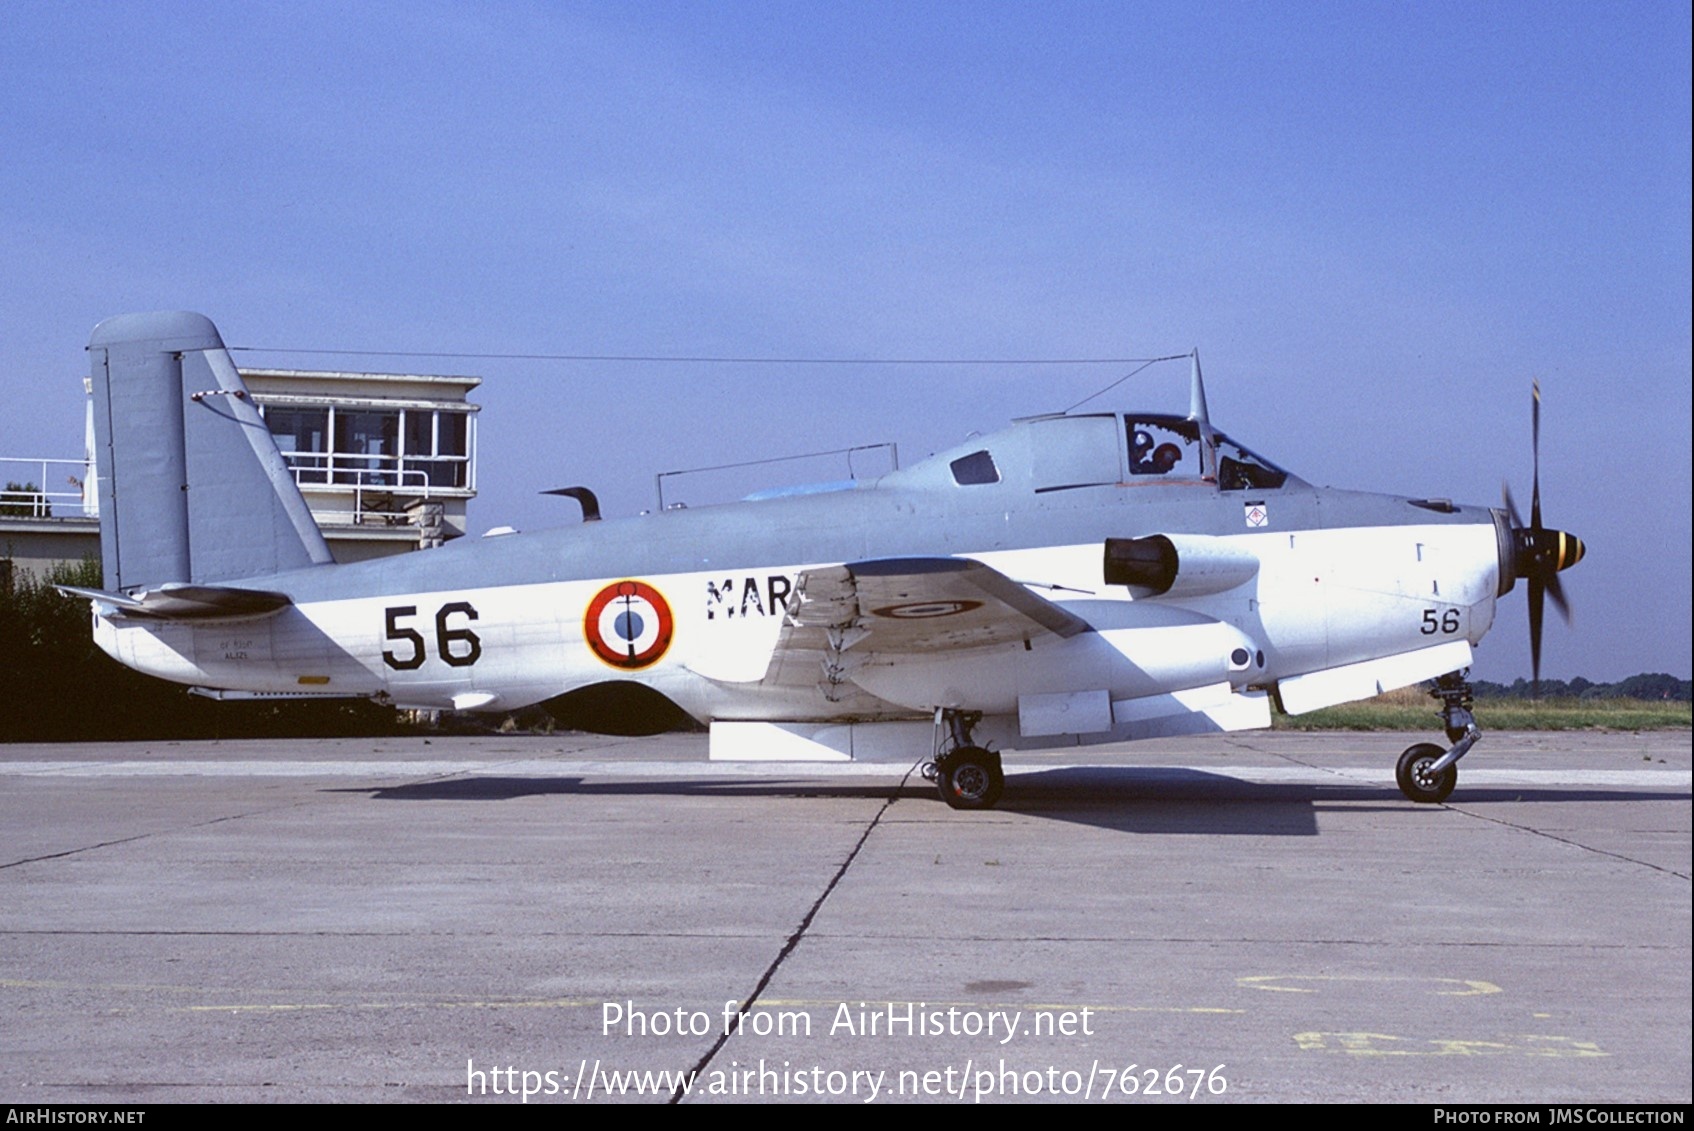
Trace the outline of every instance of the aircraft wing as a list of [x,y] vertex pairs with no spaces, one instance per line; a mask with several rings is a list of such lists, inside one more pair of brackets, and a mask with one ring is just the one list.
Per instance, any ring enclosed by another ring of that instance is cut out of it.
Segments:
[[1091,629],[1087,622],[979,561],[955,558],[901,558],[864,561],[802,574],[790,605],[790,622],[796,627],[855,627],[863,633],[854,643],[862,650],[880,653],[927,653],[1008,643],[1048,632],[1067,638]]
[[918,655],[1006,644],[1049,633],[1067,638],[1092,630],[1087,621],[1032,592],[1023,585],[981,562],[959,558],[899,558],[871,560],[807,571],[798,580],[765,683],[797,686],[818,681],[821,667],[825,683],[840,687],[856,664],[848,657]]
[[157,588],[140,590],[132,595],[70,586],[56,586],[65,595],[88,599],[125,616],[167,619],[245,618],[267,615],[291,604],[290,598],[284,593],[225,586],[168,583]]

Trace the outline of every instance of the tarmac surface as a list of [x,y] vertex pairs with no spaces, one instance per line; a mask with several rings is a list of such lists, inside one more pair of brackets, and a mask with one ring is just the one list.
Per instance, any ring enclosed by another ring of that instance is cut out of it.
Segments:
[[1691,739],[1682,733],[1485,733],[1446,805],[1411,805],[1392,785],[1399,750],[1430,735],[1248,733],[1009,757],[1006,799],[991,813],[952,812],[905,766],[712,765],[699,734],[630,739],[583,736],[0,746],[0,1102],[351,1101],[668,1101],[991,1102],[1063,1099],[1163,1103],[1311,1100],[1449,1102],[1685,1102],[1691,1100]]

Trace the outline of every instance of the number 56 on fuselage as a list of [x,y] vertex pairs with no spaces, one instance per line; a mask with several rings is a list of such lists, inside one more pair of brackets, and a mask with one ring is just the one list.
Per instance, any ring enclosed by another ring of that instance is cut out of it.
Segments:
[[212,323],[195,313],[121,315],[96,327],[91,343],[105,588],[73,591],[92,600],[98,644],[127,666],[216,695],[369,697],[407,707],[503,712],[547,702],[627,733],[658,703],[708,724],[713,759],[928,759],[925,770],[955,807],[992,806],[1004,786],[999,751],[1266,727],[1274,703],[1296,714],[1442,676],[1451,748],[1413,746],[1400,765],[1401,786],[1418,801],[1444,798],[1476,733],[1461,675],[1517,576],[1529,578],[1536,632],[1543,590],[1564,607],[1555,573],[1581,557],[1581,542],[1539,523],[1525,529],[1508,511],[1313,487],[1211,428],[1197,362],[1188,416],[1106,413],[1034,417],[874,480],[835,490],[600,522],[590,493],[580,492],[586,522],[565,529],[485,538],[379,561],[337,566]]

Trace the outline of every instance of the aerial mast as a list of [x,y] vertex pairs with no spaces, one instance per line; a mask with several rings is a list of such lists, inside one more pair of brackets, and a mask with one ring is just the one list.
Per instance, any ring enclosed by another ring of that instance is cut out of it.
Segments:
[[1201,446],[1201,458],[1202,478],[1208,481],[1217,481],[1217,461],[1215,439],[1210,423],[1197,347],[1191,353],[1191,401],[1188,419],[1196,423],[1198,427]]

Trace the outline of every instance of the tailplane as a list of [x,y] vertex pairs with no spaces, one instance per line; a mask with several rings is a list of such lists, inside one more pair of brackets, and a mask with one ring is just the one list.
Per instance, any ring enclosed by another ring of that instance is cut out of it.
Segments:
[[96,326],[90,344],[105,590],[118,591],[176,583],[202,584],[262,576],[333,561],[326,543],[214,325],[202,315],[180,311],[116,316]]

